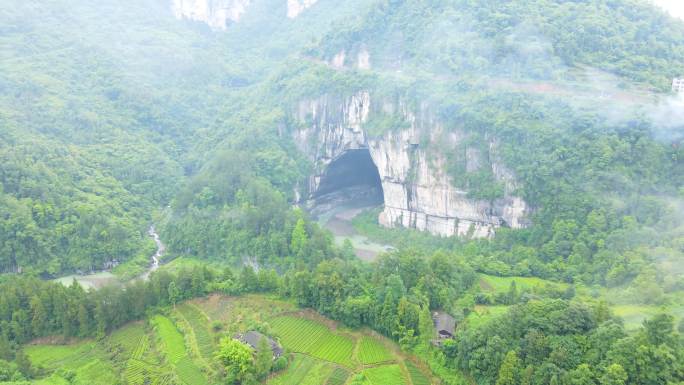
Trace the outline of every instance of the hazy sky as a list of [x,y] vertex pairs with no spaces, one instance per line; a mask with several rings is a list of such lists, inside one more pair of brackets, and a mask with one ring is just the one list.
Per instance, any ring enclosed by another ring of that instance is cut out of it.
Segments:
[[684,19],[684,0],[654,0],[655,3],[666,9],[674,16]]

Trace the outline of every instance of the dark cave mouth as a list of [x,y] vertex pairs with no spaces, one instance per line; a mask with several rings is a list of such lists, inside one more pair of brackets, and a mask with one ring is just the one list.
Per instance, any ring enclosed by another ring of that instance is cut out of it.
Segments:
[[377,167],[373,161],[368,149],[348,150],[331,162],[321,177],[319,185],[313,197],[317,201],[335,201],[341,204],[346,202],[357,206],[377,206],[384,203],[384,198],[381,180]]

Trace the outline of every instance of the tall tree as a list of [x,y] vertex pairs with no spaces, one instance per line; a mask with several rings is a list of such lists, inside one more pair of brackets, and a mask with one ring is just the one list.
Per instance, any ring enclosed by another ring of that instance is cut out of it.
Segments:
[[622,366],[618,364],[612,364],[607,367],[604,374],[599,381],[601,385],[625,385],[628,379],[628,375]]
[[259,379],[265,378],[270,372],[272,366],[273,360],[273,353],[270,345],[267,339],[262,336],[257,345],[257,350],[255,360],[255,368],[256,374]]
[[175,281],[171,281],[168,286],[168,296],[169,302],[175,306],[178,301],[180,298],[180,291],[178,287],[177,286]]
[[497,380],[495,385],[518,385],[520,376],[520,364],[519,359],[515,351],[511,350],[506,355],[500,367]]
[[248,346],[237,340],[226,337],[221,340],[216,357],[221,364],[223,364],[227,371],[229,381],[241,381],[253,368],[253,362],[252,349]]

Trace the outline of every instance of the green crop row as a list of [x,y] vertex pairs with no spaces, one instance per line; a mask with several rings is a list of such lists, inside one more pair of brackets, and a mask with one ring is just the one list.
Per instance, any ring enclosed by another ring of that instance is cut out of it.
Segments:
[[354,344],[350,338],[332,333],[326,326],[316,321],[288,316],[275,318],[271,324],[275,332],[279,335],[284,346],[293,351],[306,353],[321,359],[341,364],[349,367],[353,367],[354,363],[352,359]]
[[363,336],[360,341],[358,355],[359,361],[363,364],[372,364],[389,361],[393,359],[392,355],[382,343],[376,339],[371,337]]
[[426,375],[416,366],[411,361],[406,361],[405,363],[408,372],[411,378],[413,385],[429,385],[432,383]]
[[363,370],[363,374],[368,381],[369,385],[403,385],[407,384],[400,367],[396,363],[391,365],[386,365]]
[[162,345],[168,362],[175,365],[182,357],[186,356],[185,344],[183,335],[178,330],[172,321],[168,318],[160,315],[155,315],[152,320],[161,339]]
[[194,333],[200,354],[206,359],[213,357],[214,349],[214,345],[212,337],[208,329],[209,321],[199,309],[190,304],[184,304],[178,307],[178,310],[190,325]]

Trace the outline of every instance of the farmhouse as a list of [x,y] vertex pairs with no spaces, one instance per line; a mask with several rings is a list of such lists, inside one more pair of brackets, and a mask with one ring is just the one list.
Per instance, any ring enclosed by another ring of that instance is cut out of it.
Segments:
[[281,346],[273,339],[262,334],[256,331],[248,331],[247,333],[241,334],[236,335],[234,338],[252,347],[256,351],[258,348],[259,341],[263,338],[266,338],[272,350],[274,359],[279,358],[283,354],[283,350]]
[[453,337],[456,325],[456,321],[454,317],[444,312],[438,311],[433,313],[433,320],[437,334],[438,339],[445,339]]

